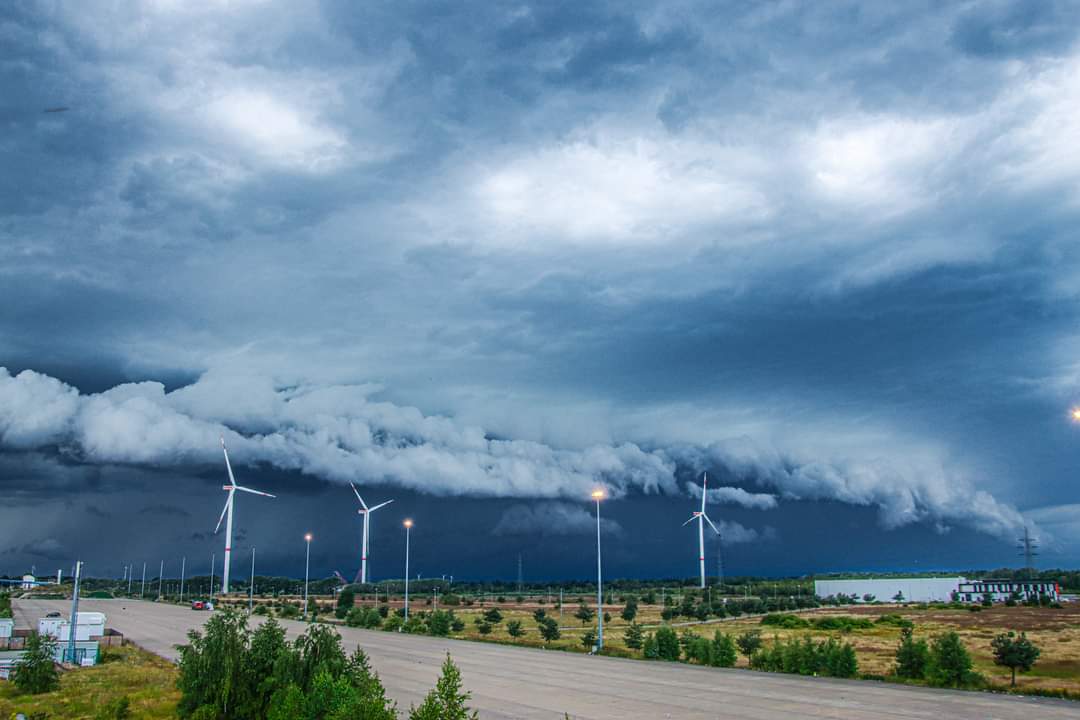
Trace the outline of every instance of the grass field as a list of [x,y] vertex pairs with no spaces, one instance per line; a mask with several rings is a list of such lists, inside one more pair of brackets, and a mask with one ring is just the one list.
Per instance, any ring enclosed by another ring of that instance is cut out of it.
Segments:
[[175,717],[179,694],[175,686],[177,672],[174,665],[128,644],[119,648],[108,648],[103,651],[101,664],[90,668],[82,668],[62,673],[60,690],[39,695],[20,695],[11,682],[0,682],[0,718],[12,718],[18,711],[30,717],[35,713],[46,713],[49,720],[85,718],[93,720],[116,717],[111,711],[122,697],[128,698],[130,717],[151,719]]

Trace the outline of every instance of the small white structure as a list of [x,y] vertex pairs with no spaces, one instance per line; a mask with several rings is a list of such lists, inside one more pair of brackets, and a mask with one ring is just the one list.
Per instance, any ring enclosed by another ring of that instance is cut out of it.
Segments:
[[874,600],[884,602],[899,600],[905,602],[950,602],[962,583],[966,582],[966,577],[917,578],[867,578],[836,580],[815,580],[815,594],[820,598],[847,596],[860,603]]
[[13,636],[14,620],[7,618],[0,618],[0,640],[9,639]]
[[25,574],[22,579],[21,589],[28,590],[33,589],[36,585],[36,579],[34,575],[30,574]]
[[[94,637],[102,637],[105,633],[105,626],[106,616],[99,612],[78,612],[77,616],[76,629],[76,642],[87,642]],[[65,641],[69,640],[71,627],[70,622],[63,618],[39,618],[38,630],[39,634],[53,637],[59,640]]]

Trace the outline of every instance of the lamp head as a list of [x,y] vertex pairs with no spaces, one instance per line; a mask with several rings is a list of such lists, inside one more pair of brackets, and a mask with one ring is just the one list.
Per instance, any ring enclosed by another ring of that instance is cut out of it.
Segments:
[[414,522],[410,519],[405,519],[407,520],[404,520],[403,524],[405,528],[411,528]]
[[1080,422],[1080,406],[1071,409],[1070,413],[1071,419],[1075,422]]
[[591,493],[591,497],[595,500],[599,501],[605,497],[605,493],[603,489],[596,489]]
[[306,533],[304,536],[305,541],[309,542],[312,540],[313,536],[311,533]]

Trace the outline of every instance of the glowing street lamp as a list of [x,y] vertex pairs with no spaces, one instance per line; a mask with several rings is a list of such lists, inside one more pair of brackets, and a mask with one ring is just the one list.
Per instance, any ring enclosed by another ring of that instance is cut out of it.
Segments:
[[408,622],[409,600],[409,545],[410,531],[414,521],[407,519],[403,523],[406,530],[406,544],[405,567],[405,585],[404,608],[404,621]]
[[1070,412],[1071,419],[1075,422],[1080,422],[1080,407],[1073,407]]
[[596,505],[597,533],[597,601],[598,605],[597,610],[598,625],[597,644],[597,653],[603,648],[603,618],[602,595],[601,549],[600,538],[600,501],[606,497],[603,489],[596,489],[590,494]]

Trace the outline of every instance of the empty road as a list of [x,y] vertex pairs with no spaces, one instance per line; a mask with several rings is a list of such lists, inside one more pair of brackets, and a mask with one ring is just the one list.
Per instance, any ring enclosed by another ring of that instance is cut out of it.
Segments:
[[[1080,717],[1080,704],[1063,701],[907,687],[864,681],[847,681],[602,657],[341,627],[340,632],[349,652],[358,644],[366,651],[387,689],[402,711],[420,700],[434,684],[447,651],[462,671],[465,686],[472,694],[471,706],[484,718],[556,718],[637,720],[720,718],[758,720],[822,718],[862,720],[942,719],[1049,720]],[[177,606],[125,600],[88,600],[80,602],[80,610],[105,612],[108,625],[147,650],[174,660],[178,655],[174,645],[186,642],[186,632],[203,624],[210,614]],[[69,613],[69,602],[16,600],[14,606],[17,627],[36,627],[37,618],[52,610]],[[283,622],[291,637],[303,631],[301,622]]]

